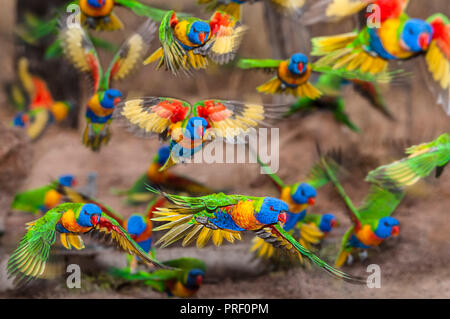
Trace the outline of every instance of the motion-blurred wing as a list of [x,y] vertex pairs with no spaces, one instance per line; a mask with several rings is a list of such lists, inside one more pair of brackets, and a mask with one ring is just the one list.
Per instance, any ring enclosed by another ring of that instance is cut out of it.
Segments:
[[389,185],[393,182],[399,186],[410,186],[417,182],[419,179],[427,177],[435,168],[445,166],[450,160],[450,134],[444,134],[435,141],[411,147],[406,151],[411,155],[408,157],[390,164],[382,166],[368,173],[366,180],[378,184],[381,186]]
[[166,133],[170,125],[176,123],[184,121],[189,116],[191,111],[191,107],[189,103],[178,99],[159,97],[147,97],[128,101],[118,104],[115,111],[118,116],[123,117],[131,124],[132,129],[134,129],[145,134],[161,134]]
[[327,163],[328,169],[332,171],[334,175],[337,175],[339,171],[339,165],[330,158],[321,158],[311,169],[306,177],[304,182],[310,185],[316,189],[320,188],[327,184],[330,180],[330,176],[328,172],[326,167],[324,167],[324,160]]
[[[153,39],[153,34],[156,32],[157,28],[156,24],[150,20],[147,20],[139,29],[138,31],[128,38],[114,57],[108,69],[106,76],[108,81],[115,80],[121,80],[132,73],[138,66],[141,66],[144,59],[148,53],[148,50]],[[107,84],[105,88],[110,87]]]
[[312,3],[306,10],[303,16],[302,15],[301,23],[305,25],[310,25],[322,22],[336,22],[340,20],[356,14],[363,10],[370,2],[374,2],[375,0],[315,0],[310,2]]
[[30,123],[26,127],[27,134],[32,142],[40,137],[48,127],[51,124],[52,120],[50,113],[47,109],[40,108],[32,111],[28,113]]
[[433,79],[436,83],[436,88],[432,90],[438,97],[438,103],[442,105],[447,114],[450,115],[450,21],[444,14],[435,14],[426,20],[432,25],[433,31],[433,39],[427,52],[425,58],[428,69],[432,75]]
[[370,188],[369,193],[364,200],[362,205],[358,209],[361,221],[368,220],[378,220],[384,217],[391,216],[404,197],[404,191],[401,189],[391,185],[389,189],[385,188],[381,188],[379,185],[372,184]]
[[135,0],[115,0],[115,4],[123,6],[128,8],[134,12],[137,15],[148,17],[155,21],[161,21],[167,12],[166,10],[163,10],[151,7],[140,2]]
[[238,67],[242,69],[262,69],[267,70],[276,71],[279,65],[282,61],[283,60],[265,59],[240,59],[237,64]]
[[93,81],[94,91],[98,90],[102,76],[102,70],[96,50],[90,39],[80,24],[74,23],[65,26],[60,32],[59,36],[65,57],[70,63],[80,71],[89,74]]
[[[211,18],[209,24],[211,29],[212,39],[204,46],[208,53],[208,57],[216,63],[223,64],[230,62],[235,56],[235,54],[239,47],[246,28],[237,20],[232,16],[224,12],[216,11]],[[203,48],[200,49],[202,52]]]

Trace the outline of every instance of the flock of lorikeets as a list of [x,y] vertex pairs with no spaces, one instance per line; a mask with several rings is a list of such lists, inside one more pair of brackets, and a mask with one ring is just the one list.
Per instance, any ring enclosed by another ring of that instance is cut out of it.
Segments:
[[[131,282],[140,282],[158,291],[181,297],[191,297],[200,287],[206,271],[204,262],[190,257],[161,262],[156,259],[154,246],[167,247],[180,240],[183,247],[195,241],[198,248],[204,248],[210,240],[218,247],[226,240],[231,243],[241,239],[241,231],[254,231],[255,237],[248,252],[269,260],[277,260],[285,253],[292,255],[294,263],[311,262],[333,276],[352,283],[366,283],[365,279],[338,270],[346,262],[351,263],[355,255],[363,257],[368,249],[399,233],[399,220],[392,216],[404,197],[406,189],[435,170],[438,178],[450,160],[450,134],[445,132],[434,141],[407,148],[408,157],[372,170],[365,179],[371,184],[369,193],[359,208],[354,205],[339,182],[342,169],[333,156],[323,155],[297,184],[287,185],[258,158],[258,162],[279,190],[279,198],[226,194],[174,173],[170,167],[194,155],[216,137],[233,141],[253,128],[279,122],[295,113],[320,108],[330,109],[338,120],[356,132],[360,130],[346,114],[341,93],[342,85],[351,84],[379,110],[389,118],[393,118],[378,86],[405,75],[402,71],[389,69],[389,61],[423,57],[434,83],[432,91],[450,116],[450,26],[448,18],[440,13],[425,20],[409,17],[406,12],[408,0],[199,0],[198,4],[213,12],[207,21],[187,14],[152,8],[135,0],[78,0],[67,5],[77,5],[76,19],[67,23],[61,10],[48,20],[41,20],[29,14],[16,33],[28,43],[37,43],[44,36],[57,35],[46,54],[49,59],[61,55],[77,69],[91,78],[93,86],[85,114],[86,125],[81,142],[95,152],[106,146],[112,135],[111,124],[114,117],[127,122],[132,130],[146,137],[157,136],[168,143],[159,149],[148,169],[128,190],[110,190],[116,195],[125,197],[129,205],[148,204],[145,212],[125,218],[95,198],[92,184],[76,189],[74,176],[64,175],[46,186],[16,194],[11,208],[43,216],[27,225],[27,232],[10,258],[7,266],[9,275],[20,285],[43,275],[57,233],[66,249],[84,249],[82,234],[107,233],[129,256],[127,269],[112,269],[110,274]],[[257,88],[258,92],[273,95],[290,94],[298,100],[290,105],[264,105],[208,98],[192,104],[176,98],[151,96],[126,100],[114,82],[125,78],[138,68],[151,63],[176,75],[195,76],[195,72],[213,65],[227,64],[244,70],[262,69],[273,75]],[[367,25],[346,34],[311,39],[313,52],[295,53],[284,59],[267,59],[235,58],[247,28],[241,20],[242,11],[249,4],[266,1],[285,17],[307,25],[319,22],[332,22],[363,13],[369,5],[377,4],[378,26]],[[74,107],[70,103],[56,102],[43,79],[29,72],[27,59],[23,58],[18,61],[18,81],[7,87],[11,101],[21,111],[14,117],[13,126],[24,127],[31,140],[38,138],[53,121],[62,122]],[[339,224],[334,214],[309,214],[306,210],[316,202],[317,188],[332,183],[347,206],[352,225],[345,234],[333,267],[316,256],[317,245]],[[115,12],[116,6],[127,7],[136,14],[150,18],[118,48],[89,34],[89,30],[113,31],[125,27]],[[95,46],[117,51],[105,72],[102,68]],[[149,48],[158,31],[160,47],[152,53]],[[152,238],[152,231],[166,231],[155,244]],[[154,267],[140,268],[139,263]],[[314,63],[311,56],[321,56]]]

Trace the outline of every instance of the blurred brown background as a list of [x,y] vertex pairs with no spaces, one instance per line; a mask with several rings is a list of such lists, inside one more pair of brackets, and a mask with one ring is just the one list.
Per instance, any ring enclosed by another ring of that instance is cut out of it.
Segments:
[[[364,274],[368,264],[378,263],[382,270],[382,289],[370,289],[336,282],[319,270],[294,269],[284,272],[267,273],[248,253],[250,234],[240,243],[217,248],[210,246],[202,250],[176,247],[157,251],[157,255],[161,260],[182,256],[193,256],[205,259],[208,267],[206,283],[199,293],[198,297],[251,298],[424,298],[450,298],[450,277],[448,244],[450,239],[450,174],[446,171],[440,180],[429,179],[415,188],[397,211],[396,216],[401,222],[401,237],[386,244],[382,251],[371,251],[368,260],[344,269],[353,274]],[[353,121],[363,130],[359,135],[336,123],[330,113],[317,113],[302,119],[294,119],[280,122],[280,176],[289,183],[301,180],[317,157],[316,141],[323,150],[341,147],[354,161],[354,166],[343,183],[351,198],[358,204],[368,190],[368,184],[363,181],[365,174],[376,166],[400,157],[403,145],[400,141],[415,143],[431,140],[450,129],[450,120],[426,89],[419,58],[400,64],[401,68],[413,72],[414,76],[400,84],[383,87],[385,98],[397,121],[390,122],[372,108],[349,87],[344,90],[347,111]],[[66,127],[53,126],[37,143],[20,147],[27,158],[26,164],[27,177],[16,190],[41,186],[60,174],[73,173],[82,183],[90,171],[98,172],[98,198],[126,215],[145,209],[125,206],[120,198],[111,195],[108,189],[129,187],[139,175],[145,171],[159,144],[157,140],[145,140],[132,136],[116,123],[113,127],[113,137],[109,145],[96,154],[83,147],[80,142],[84,119],[80,112],[80,127],[76,130]],[[246,72],[230,67],[212,67],[206,71],[196,72],[192,78],[181,76],[177,78],[167,72],[154,70],[152,66],[146,66],[135,76],[115,85],[130,97],[146,95],[179,97],[193,102],[206,98],[217,98],[272,102],[272,98],[259,96],[254,88],[267,80],[268,75],[254,71]],[[228,189],[235,193],[264,196],[277,195],[269,179],[260,175],[258,166],[254,164],[193,164],[176,167],[176,171],[193,177],[218,189]],[[81,296],[80,291],[65,290],[63,283],[38,283],[37,288],[15,293],[5,279],[4,268],[7,257],[24,232],[24,223],[31,220],[33,216],[8,212],[10,193],[5,191],[0,214],[6,218],[6,233],[0,245],[0,297],[66,297]],[[274,41],[269,40],[269,27],[264,19],[264,5],[260,3],[245,6],[243,22],[250,27],[238,55],[245,57],[270,58],[280,52]],[[17,51],[13,34],[16,14],[16,1],[3,1],[0,22],[0,46],[2,50],[0,61],[0,85],[14,78],[14,62]],[[345,214],[345,208],[331,186],[320,190],[316,205],[309,211],[319,213],[332,212],[338,216],[341,226],[326,239],[322,256],[328,261],[332,261],[341,237],[350,223]],[[137,288],[119,291],[87,283],[82,290],[82,297],[164,297],[147,289]],[[412,1],[407,11],[412,17],[426,18],[437,11],[450,16],[450,8],[447,0]],[[122,8],[116,11],[126,24],[126,30],[100,36],[119,43],[145,20]],[[155,6],[185,11],[204,18],[209,16],[191,0],[162,0],[158,1],[142,1]],[[280,19],[280,23],[287,24],[292,33],[278,35],[285,38],[287,45],[298,50],[308,46],[309,40],[297,25]],[[325,35],[351,31],[354,25],[352,20],[336,24],[313,26],[309,31],[311,36]],[[124,265],[126,257],[106,249],[96,260],[101,263]],[[2,124],[8,124],[13,115],[4,93],[0,91],[0,115]],[[78,90],[78,82],[54,73],[57,82],[68,82],[65,86]],[[87,82],[82,82],[79,99],[85,102],[90,92]],[[102,51],[100,55],[105,67],[113,55]],[[32,67],[46,69],[45,62],[33,60]],[[159,41],[153,41],[152,48],[156,49]],[[40,0],[41,7],[51,2]]]

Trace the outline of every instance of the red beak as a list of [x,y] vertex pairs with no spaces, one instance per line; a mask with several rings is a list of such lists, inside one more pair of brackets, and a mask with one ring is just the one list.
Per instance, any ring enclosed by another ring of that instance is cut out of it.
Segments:
[[430,40],[430,35],[426,33],[424,33],[419,36],[419,44],[422,49],[422,50],[426,50],[428,48]]
[[204,32],[200,32],[199,34],[199,38],[200,42],[201,43],[203,44],[205,40],[205,38],[206,36]]
[[332,221],[331,219],[331,227],[333,228],[337,226],[338,226],[338,224],[337,220],[333,219]]
[[201,286],[203,281],[203,276],[200,276],[200,275],[196,277],[196,284],[199,286]]
[[300,73],[302,73],[304,68],[304,64],[302,63],[298,63],[297,67]]
[[91,224],[94,226],[96,226],[98,222],[99,219],[97,215],[93,215],[90,220],[91,220]]
[[394,226],[392,229],[391,235],[394,236],[398,236],[400,231],[399,226]]
[[284,224],[286,221],[287,216],[286,213],[280,213],[278,216],[278,221],[279,221]]
[[77,185],[78,183],[76,179],[73,179],[72,182],[72,187]]
[[121,98],[117,97],[119,98],[115,98],[113,101],[114,105],[115,105],[121,102]]
[[312,206],[313,205],[315,204],[315,198],[312,197],[308,199],[307,203]]

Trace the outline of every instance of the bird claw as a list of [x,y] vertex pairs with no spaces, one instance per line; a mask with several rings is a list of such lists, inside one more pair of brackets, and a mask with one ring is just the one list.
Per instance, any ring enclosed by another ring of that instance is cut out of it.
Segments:
[[88,127],[88,143],[91,144],[92,144],[95,138],[95,134],[93,128],[91,124],[89,124]]

